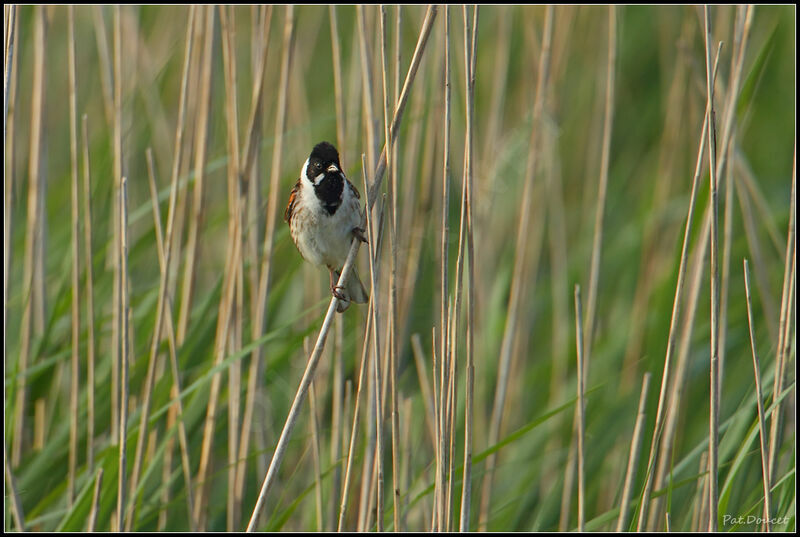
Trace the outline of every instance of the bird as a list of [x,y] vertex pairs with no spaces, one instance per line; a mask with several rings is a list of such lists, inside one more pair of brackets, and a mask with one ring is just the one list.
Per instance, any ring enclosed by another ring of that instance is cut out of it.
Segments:
[[300,175],[290,194],[284,217],[289,226],[292,239],[303,258],[317,266],[325,266],[329,270],[332,295],[338,299],[337,312],[344,312],[352,302],[366,303],[369,297],[353,266],[348,281],[342,286],[336,286],[348,254],[353,237],[362,242],[367,242],[362,226],[363,214],[358,190],[346,177],[341,166],[338,151],[331,143],[324,141],[315,145],[302,167]]

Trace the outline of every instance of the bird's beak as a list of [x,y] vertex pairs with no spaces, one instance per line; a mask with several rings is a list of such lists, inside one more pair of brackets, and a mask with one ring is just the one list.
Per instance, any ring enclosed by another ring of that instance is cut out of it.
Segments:
[[336,173],[340,171],[336,164],[331,164],[327,169],[326,171],[330,173]]

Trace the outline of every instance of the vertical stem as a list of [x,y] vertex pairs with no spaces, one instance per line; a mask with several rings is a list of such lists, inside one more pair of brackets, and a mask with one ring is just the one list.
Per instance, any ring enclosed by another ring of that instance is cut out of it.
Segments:
[[95,342],[94,319],[93,278],[92,249],[92,221],[91,198],[91,183],[87,117],[85,114],[82,118],[83,168],[84,245],[84,260],[86,275],[86,307],[87,329],[87,470],[92,471],[94,464],[94,430],[95,408]]
[[623,490],[618,521],[615,531],[620,532],[624,531],[628,518],[629,505],[639,459],[641,448],[644,423],[646,418],[645,409],[651,375],[648,371],[644,376],[640,396],[637,415],[630,450]]
[[19,465],[22,455],[24,441],[27,395],[27,370],[30,357],[33,326],[33,315],[34,273],[41,215],[39,202],[41,185],[40,168],[40,160],[45,83],[44,55],[45,41],[45,18],[44,7],[39,6],[35,10],[33,26],[34,38],[33,55],[33,88],[31,104],[29,165],[26,236],[23,264],[23,289],[24,305],[20,338],[20,347],[17,371],[19,382],[15,396],[13,436],[11,440],[10,464],[12,469]]
[[[794,290],[796,266],[796,228],[796,145],[793,157],[792,182],[790,201],[789,222],[788,226],[780,317],[778,346],[776,350],[775,369],[775,377],[773,383],[773,402],[783,390],[785,365],[791,345],[791,316],[794,309],[792,305],[792,299],[795,295]],[[771,413],[769,455],[770,485],[775,483],[779,449],[778,443],[781,423],[780,409],[781,405],[777,405]]]
[[585,476],[584,443],[585,412],[584,389],[585,374],[584,363],[584,343],[580,286],[576,284],[574,291],[575,303],[577,366],[577,448],[578,492],[578,532],[585,532]]
[[[119,231],[121,226],[119,220],[120,216],[119,195],[112,195],[112,212],[113,230],[112,239],[112,259],[114,271],[112,298],[112,319],[111,348],[112,362],[111,431],[112,443],[117,441],[120,433],[118,429],[120,405],[120,325],[122,321],[119,317],[120,285],[120,242]],[[122,79],[121,68],[122,46],[120,12],[121,7],[117,5],[113,10],[113,135],[112,142],[114,191],[119,190],[123,172],[122,155]]]
[[707,4],[704,8],[706,51],[707,92],[709,116],[708,142],[709,150],[711,225],[711,254],[710,259],[711,301],[710,384],[709,449],[709,531],[717,531],[718,484],[717,480],[718,464],[718,415],[719,393],[718,373],[719,321],[719,272],[718,213],[717,190],[715,109],[713,95],[713,69],[711,61],[711,29],[710,10]]
[[473,192],[474,93],[475,81],[475,70],[477,46],[478,6],[473,7],[472,34],[469,35],[468,15],[466,5],[463,9],[465,25],[465,50],[466,92],[467,96],[466,113],[465,170],[468,197],[467,202],[467,239],[468,257],[467,261],[470,284],[467,288],[467,314],[466,341],[467,357],[465,367],[466,378],[465,399],[464,459],[459,527],[460,532],[469,532],[470,509],[472,486],[473,405],[474,383],[474,318],[475,302],[474,298],[475,280],[473,230],[472,224]]
[[71,190],[71,199],[72,293],[72,344],[70,410],[71,421],[70,430],[67,504],[70,508],[74,499],[78,444],[79,362],[80,313],[79,302],[80,293],[79,264],[79,233],[78,156],[75,64],[74,13],[74,6],[68,6],[68,36],[67,40],[68,62],[69,94],[70,148]]
[[770,530],[770,523],[771,509],[770,494],[768,450],[766,427],[763,403],[763,392],[761,382],[759,359],[756,351],[752,312],[748,262],[746,258],[743,260],[744,272],[744,278],[749,331],[753,361],[757,403],[760,439],[760,448],[764,494],[764,528],[768,533]]
[[359,410],[366,378],[366,371],[368,358],[369,354],[368,347],[369,338],[371,334],[371,324],[372,307],[368,309],[364,341],[358,379],[358,385],[354,405],[353,418],[351,432],[347,450],[348,454],[345,468],[337,529],[338,533],[344,531],[344,526],[349,495],[350,484],[354,462],[356,441],[360,419],[360,414]]
[[[4,185],[3,198],[4,220],[4,251],[3,314],[3,333],[6,333],[8,314],[8,291],[12,252],[12,228],[13,224],[12,209],[13,188],[15,171],[14,166],[14,112],[16,97],[16,89],[17,55],[14,55],[14,47],[19,38],[16,30],[18,23],[17,6],[12,4],[8,11],[8,23],[7,40],[5,44],[4,83],[4,148],[6,157],[4,161],[7,166],[4,170]],[[11,109],[11,132],[8,131],[9,105]],[[7,352],[6,338],[4,336],[4,357]],[[4,390],[4,401],[6,395]]]
[[120,335],[121,339],[120,356],[120,387],[119,462],[118,492],[116,518],[118,531],[125,527],[126,451],[129,388],[128,383],[129,362],[128,333],[129,326],[128,311],[128,280],[127,251],[128,247],[127,226],[127,179],[123,176],[120,183],[119,200],[119,206],[122,213],[120,217],[120,250],[119,254],[120,266],[120,317],[121,325]]
[[99,505],[102,482],[104,471],[102,467],[99,467],[96,474],[91,511],[90,510],[87,526],[87,532],[94,532],[99,511]]
[[4,470],[6,486],[6,490],[5,494],[10,505],[9,509],[16,525],[18,531],[23,532],[26,530],[24,522],[24,514],[17,490],[16,481],[12,473],[7,454],[4,446]]
[[384,136],[387,149],[387,175],[391,204],[390,234],[391,247],[390,268],[389,323],[392,328],[389,338],[389,369],[388,373],[391,399],[391,414],[392,484],[392,491],[394,531],[398,531],[400,515],[398,461],[399,457],[398,446],[397,398],[396,383],[397,338],[393,335],[398,332],[397,307],[397,207],[396,168],[395,164],[396,144],[392,143],[389,132],[390,124],[390,111],[392,107],[389,90],[388,39],[386,25],[387,14],[385,5],[381,5],[380,12],[381,56],[383,96]]

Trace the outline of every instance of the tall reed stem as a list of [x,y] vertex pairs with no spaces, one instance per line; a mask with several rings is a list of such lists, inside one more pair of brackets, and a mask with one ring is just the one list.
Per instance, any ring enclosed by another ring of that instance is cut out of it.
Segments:
[[709,443],[709,531],[717,531],[718,484],[717,479],[718,466],[719,390],[718,374],[719,328],[719,261],[716,150],[716,132],[713,87],[713,70],[711,58],[711,31],[710,8],[706,5],[704,9],[706,54],[707,90],[709,117],[708,142],[709,150],[711,225],[711,255],[710,259],[711,301],[710,392]]
[[763,400],[763,395],[758,354],[756,350],[751,301],[748,260],[744,258],[743,262],[749,332],[753,360],[759,428],[760,448],[764,494],[764,503],[763,512],[764,516],[763,527],[769,533],[771,524],[770,519],[771,511],[769,475],[770,475],[768,458],[769,454]]

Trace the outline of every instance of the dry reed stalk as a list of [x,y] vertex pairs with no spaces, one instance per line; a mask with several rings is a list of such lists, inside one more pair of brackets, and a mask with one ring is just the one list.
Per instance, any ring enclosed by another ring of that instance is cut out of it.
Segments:
[[12,65],[14,62],[14,52],[16,21],[16,5],[13,4],[9,6],[6,25],[4,29],[4,110],[4,141],[6,138],[9,110],[10,85],[12,69]]
[[87,349],[87,414],[86,418],[87,434],[87,470],[92,471],[94,467],[94,430],[95,408],[95,343],[93,283],[94,279],[92,256],[92,219],[91,196],[91,178],[87,118],[85,113],[82,118],[83,170],[83,191],[84,229],[84,258],[86,286]]
[[[450,381],[449,377],[450,371],[448,365],[451,358],[451,353],[439,357],[439,378],[437,435],[436,436],[438,455],[437,463],[436,508],[436,531],[442,532],[447,530],[447,492],[445,482],[447,471],[447,433],[449,429],[447,422],[449,415],[448,409]],[[451,332],[454,319],[450,319],[446,332],[446,338],[452,342]],[[448,302],[448,317],[453,314],[453,301],[452,296]]]
[[[796,148],[795,144],[793,161],[789,219],[788,226],[780,317],[778,345],[776,351],[775,368],[772,397],[774,402],[783,389],[784,385],[784,375],[792,341],[791,334],[792,326],[791,317],[794,310],[791,299],[795,296],[796,248]],[[775,484],[779,450],[778,440],[780,435],[781,418],[780,413],[782,405],[776,405],[771,414],[768,468],[770,472],[769,481],[771,486]]]
[[33,313],[34,275],[40,223],[40,195],[41,183],[40,171],[41,145],[44,98],[44,62],[45,34],[44,7],[37,7],[34,17],[34,26],[33,91],[31,107],[28,200],[25,250],[23,262],[23,295],[25,303],[22,319],[20,347],[17,371],[19,382],[15,396],[14,413],[14,427],[11,442],[11,467],[16,468],[21,460],[25,430],[27,387],[27,372],[33,328]]
[[[447,456],[447,476],[448,480],[445,489],[446,500],[444,512],[445,520],[444,530],[450,532],[453,521],[452,516],[454,500],[455,466],[455,429],[457,406],[457,397],[456,352],[455,345],[452,345],[452,354],[449,361],[447,400],[446,412],[447,412],[445,439],[448,451]],[[456,342],[457,326],[454,321],[451,325],[450,337],[452,342]],[[451,311],[451,319],[456,320],[458,316],[453,316]]]
[[[346,422],[343,413],[342,389],[343,379],[343,358],[342,354],[343,332],[343,320],[341,316],[336,318],[334,351],[333,355],[332,402],[330,457],[334,466],[331,484],[331,500],[329,504],[328,515],[330,528],[338,528],[337,515],[337,505],[334,499],[342,494],[342,472],[343,468],[340,462],[341,453],[348,451],[343,449],[343,444],[346,440],[343,428]],[[337,146],[340,150],[344,150],[345,144],[346,120],[344,112],[344,101],[342,85],[342,73],[339,31],[335,5],[329,5],[329,17],[331,40],[331,49],[334,84],[334,106],[336,113],[336,134]],[[346,391],[344,398],[349,395]]]
[[195,151],[193,196],[186,248],[184,256],[185,260],[177,332],[177,344],[182,344],[185,339],[193,296],[195,275],[195,266],[197,262],[197,248],[203,214],[203,200],[205,177],[206,151],[208,136],[208,120],[210,105],[211,81],[214,35],[214,8],[208,5],[206,14],[205,43],[202,62],[201,87],[201,93],[199,99],[199,116],[198,120]]
[[127,179],[124,175],[120,180],[119,201],[119,206],[122,213],[120,217],[120,250],[118,258],[120,262],[120,313],[121,325],[120,372],[119,453],[119,463],[117,507],[116,513],[117,521],[116,530],[121,531],[125,526],[125,520],[127,457],[127,438],[129,395],[129,365],[131,360],[129,356],[129,333],[128,263],[127,259],[128,245],[128,236]]
[[[111,261],[113,269],[112,301],[111,356],[112,363],[111,382],[111,430],[112,446],[116,443],[120,434],[118,427],[120,419],[119,413],[121,404],[120,395],[120,325],[122,321],[119,317],[120,305],[120,285],[119,261],[120,243],[119,232],[121,225],[119,219],[120,211],[118,195],[112,195],[112,236]],[[123,173],[122,152],[122,96],[121,51],[122,45],[120,15],[120,6],[115,6],[113,10],[113,66],[109,69],[113,69],[112,130],[111,150],[113,155],[113,169],[114,193],[120,189],[120,181]],[[115,521],[119,522],[119,516]]]
[[[266,71],[266,62],[268,55],[269,33],[272,11],[272,6],[262,9],[260,15],[253,18],[260,24],[255,29],[260,35],[252,39],[255,62],[250,114],[241,159],[235,168],[239,170],[240,180],[239,191],[241,210],[240,218],[246,219],[249,211],[254,225],[258,218],[255,214],[255,204],[259,188],[255,168],[262,128],[264,75]],[[239,422],[240,404],[241,362],[231,364],[229,376],[229,450],[229,486],[227,527],[230,532],[240,526],[241,505],[248,444],[244,446],[244,437],[249,435],[254,403],[258,390],[260,362],[260,349],[256,350],[250,364],[250,372],[245,401],[245,414],[240,428]],[[247,233],[247,256],[250,262],[249,276],[252,289],[258,289],[258,262],[256,249],[257,233]],[[254,338],[260,338],[263,333],[263,320],[267,297],[262,300],[251,300],[251,319],[256,319],[255,325],[250,328]],[[240,348],[243,317],[242,296],[244,279],[242,263],[237,269],[240,273],[237,290],[236,341]],[[250,229],[248,222],[242,221],[242,230]],[[238,145],[238,137],[230,143]],[[255,195],[245,197],[248,190]],[[251,211],[245,210],[248,200]],[[236,66],[231,62],[231,70]],[[269,200],[273,203],[274,194]]]
[[[4,147],[6,156],[4,160],[4,188],[3,197],[4,219],[4,313],[3,320],[4,334],[6,333],[8,314],[8,289],[12,254],[13,218],[12,220],[14,179],[15,172],[14,157],[15,138],[14,134],[17,85],[17,74],[18,54],[13,54],[19,40],[17,7],[12,4],[8,9],[5,47],[4,54]],[[4,354],[7,350],[5,336],[4,338]]]
[[449,294],[449,250],[448,246],[449,232],[450,163],[451,94],[450,81],[450,6],[446,4],[444,20],[444,38],[445,42],[444,63],[444,114],[442,192],[441,252],[441,265],[440,342],[441,347],[440,356],[448,355],[447,342],[447,327],[449,323],[447,303]]
[[[235,9],[230,6],[220,6],[221,39],[226,97],[225,101],[226,139],[229,158],[227,173],[229,241],[233,242],[242,249],[243,204],[239,134],[238,83],[235,41]],[[237,410],[238,398],[233,393],[240,368],[232,365],[228,370],[229,397],[228,414],[228,493],[226,497],[226,531],[233,531],[233,523],[237,517],[235,513],[236,495],[235,482],[237,446],[238,421]],[[228,325],[217,334],[220,361],[227,346],[235,346],[239,329],[238,320],[242,309],[241,294],[241,253],[226,268],[226,276],[231,282],[233,295],[228,299],[232,302],[225,305]],[[218,403],[221,376],[215,375],[212,395],[213,401],[209,401],[206,421],[208,448],[203,454],[201,466],[206,474],[209,462],[215,417],[211,412]],[[204,507],[198,505],[196,512],[199,524],[204,527]],[[205,501],[205,484],[200,490],[201,498]]]
[[577,463],[578,485],[578,532],[585,532],[585,461],[584,457],[585,413],[584,387],[585,383],[584,354],[585,350],[584,341],[580,287],[577,283],[574,290],[575,303],[575,313],[577,361],[577,435]]
[[329,5],[329,16],[331,40],[331,47],[334,89],[334,105],[336,113],[336,130],[337,146],[341,149],[345,148],[346,119],[344,111],[344,102],[342,84],[342,72],[340,42],[338,27],[338,22],[335,5]]
[[[724,184],[725,194],[723,215],[721,272],[720,307],[721,312],[719,361],[718,376],[719,389],[721,392],[724,373],[725,359],[726,355],[725,346],[727,331],[727,314],[730,273],[730,260],[732,244],[733,204],[733,195],[735,188],[735,179],[730,165],[725,170]],[[731,136],[730,146],[736,146],[735,136]]]
[[719,391],[718,370],[719,330],[719,253],[718,234],[717,167],[716,126],[713,87],[713,69],[711,59],[711,29],[710,10],[707,4],[704,8],[705,32],[705,44],[707,93],[709,116],[708,141],[709,151],[711,225],[710,248],[711,309],[710,318],[711,327],[710,350],[710,383],[709,450],[709,531],[717,531],[718,523],[717,519],[718,495],[718,467]]
[[[275,117],[273,154],[271,161],[269,196],[266,212],[263,251],[257,291],[256,306],[252,329],[254,339],[260,338],[266,326],[266,308],[269,297],[269,286],[273,260],[274,238],[277,225],[278,202],[284,198],[278,195],[283,152],[284,134],[286,128],[290,75],[293,62],[295,28],[293,7],[287,6],[285,17],[283,40],[283,47]],[[261,376],[262,348],[258,347],[252,352],[239,447],[239,458],[242,462],[239,466],[236,478],[237,511],[241,511],[241,500],[243,499],[246,468],[245,460],[248,452],[256,397]],[[266,68],[269,23],[271,19],[271,11],[263,26],[264,38],[262,53],[263,62],[256,78],[257,86],[253,89],[254,111],[263,108],[263,85]],[[257,152],[257,148],[253,141],[260,136],[254,136],[253,131],[258,124],[260,134],[260,113],[253,113],[248,144],[243,158],[248,170]]]
[[[241,361],[237,360],[228,366],[228,399],[227,403],[228,417],[228,444],[227,448],[228,462],[227,470],[228,486],[226,508],[226,531],[233,532],[240,522],[240,515],[237,511],[236,488],[235,490],[238,462],[238,452],[240,419],[239,421],[241,394]],[[230,338],[228,342],[228,353],[232,355],[241,349],[242,343],[244,300],[244,252],[236,267],[236,284],[234,304],[234,310]],[[240,199],[240,211],[239,218],[246,219],[245,199]],[[242,221],[241,228],[243,234],[246,222]],[[244,237],[238,240],[245,241]],[[242,248],[247,247],[243,243]]]
[[[726,177],[723,231],[724,244],[722,254],[722,263],[719,292],[719,336],[717,376],[718,384],[718,394],[721,390],[725,353],[725,346],[727,331],[727,299],[729,283],[730,247],[732,236],[732,205],[733,185],[731,169],[734,165],[728,165],[729,158],[735,165],[736,155],[728,155],[736,145],[734,124],[746,50],[753,18],[753,6],[738,6],[737,10],[734,37],[734,54],[732,55],[731,80],[726,98],[721,141],[717,163],[717,173],[716,180],[718,185],[721,177]],[[757,241],[751,240],[748,232],[748,240],[757,263],[757,269],[762,266],[756,254],[761,254]],[[764,292],[765,288],[761,287],[762,301],[771,302],[771,295]],[[762,271],[757,270],[758,281],[763,283]],[[769,308],[764,311],[774,312],[774,305],[770,304]]]
[[17,490],[16,481],[10,466],[6,450],[4,449],[4,468],[6,487],[6,496],[8,500],[8,507],[15,524],[18,531],[22,532],[26,531],[24,515],[21,502]]
[[[373,362],[373,386],[375,417],[375,436],[376,440],[374,461],[375,467],[374,474],[376,481],[376,494],[375,498],[377,506],[376,512],[377,532],[383,531],[383,433],[382,423],[383,419],[381,389],[381,360],[379,335],[377,318],[379,313],[378,294],[378,277],[375,265],[379,250],[379,246],[375,239],[376,233],[373,227],[373,221],[370,215],[371,211],[365,210],[368,244],[375,246],[370,247],[369,263],[370,271],[370,301],[372,326],[371,327]],[[362,153],[362,174],[365,192],[368,191],[367,169],[366,156]],[[370,200],[368,197],[365,201],[366,206],[370,207]],[[366,510],[367,514],[371,512],[371,508]],[[363,527],[360,531],[366,531]]]
[[[169,353],[170,371],[173,378],[173,384],[171,394],[175,402],[171,408],[168,420],[173,419],[177,420],[179,444],[183,474],[185,483],[188,512],[193,513],[193,498],[191,482],[191,472],[189,458],[189,449],[184,420],[183,401],[179,396],[181,392],[180,371],[177,359],[177,345],[173,320],[173,313],[171,299],[167,293],[164,306],[165,312],[164,317]],[[158,203],[155,175],[152,151],[148,148],[146,156],[156,239],[159,267],[162,274],[166,272],[167,247],[163,239],[160,213]],[[164,467],[169,467],[167,455],[171,454],[171,447],[166,448]],[[190,531],[194,526],[194,521],[190,516],[188,520]],[[170,491],[165,487],[165,495]],[[172,423],[167,423],[169,429]],[[172,191],[170,197],[175,196]]]
[[[410,491],[411,483],[411,459],[412,447],[410,438],[412,423],[413,401],[411,397],[405,397],[403,400],[403,412],[402,410],[403,421],[401,427],[400,451],[403,455],[400,472],[402,477],[402,488],[406,491]],[[403,495],[403,512],[400,523],[401,525],[396,531],[403,532],[408,531],[407,516],[408,518],[408,502],[410,494],[407,493]]]
[[[672,457],[675,436],[682,419],[680,413],[689,362],[692,335],[696,320],[701,287],[704,280],[705,258],[709,242],[710,212],[707,207],[704,215],[698,243],[693,251],[690,263],[691,280],[688,292],[686,309],[682,324],[676,362],[672,379],[661,431],[658,466],[654,470],[654,479],[652,485],[658,490],[663,489],[670,476],[669,470],[673,462]],[[661,519],[661,512],[666,499],[664,495],[654,498],[654,507],[650,510],[647,527],[655,532]]]
[[478,5],[473,8],[472,32],[470,36],[466,5],[463,9],[465,32],[465,54],[467,99],[466,110],[465,173],[468,189],[467,212],[467,225],[468,269],[470,280],[467,295],[467,311],[466,342],[467,354],[465,368],[466,377],[465,398],[464,459],[459,528],[461,532],[469,531],[470,510],[472,486],[472,459],[474,406],[474,324],[475,301],[474,296],[476,279],[474,261],[473,224],[473,186],[474,98],[477,49]]
[[362,101],[364,121],[364,127],[366,131],[367,144],[367,160],[370,170],[376,169],[376,153],[378,149],[378,142],[375,130],[373,95],[374,87],[372,67],[366,27],[366,18],[363,5],[357,5],[356,10],[356,15],[358,26],[359,45],[361,65]]
[[[639,512],[637,531],[643,531],[646,522],[652,488],[654,481],[654,466],[659,455],[660,441],[664,425],[664,417],[667,410],[666,403],[673,350],[676,338],[677,323],[680,316],[681,302],[685,277],[692,223],[696,202],[709,122],[709,110],[707,106],[705,114],[699,145],[686,220],[672,310],[665,357],[656,416],[643,489],[640,497]],[[720,55],[721,44],[717,51],[713,72],[715,78]]]
[[[528,249],[533,186],[538,154],[539,129],[549,75],[550,48],[552,43],[553,7],[547,6],[534,102],[532,126],[521,205],[521,213],[517,230],[514,267],[510,294],[507,308],[506,321],[498,364],[498,375],[493,406],[487,439],[487,446],[493,446],[498,442],[509,379],[513,341],[523,298],[520,291],[525,279],[524,267]],[[493,452],[486,460],[486,473],[483,480],[478,531],[486,531],[489,515],[492,483],[497,454]]]
[[79,244],[78,158],[76,92],[75,59],[74,6],[68,6],[68,32],[67,43],[69,99],[70,145],[70,160],[71,182],[70,188],[71,216],[72,295],[71,322],[72,353],[70,383],[70,428],[67,489],[67,504],[70,508],[74,499],[78,444],[79,360],[80,319],[79,292],[80,283]]
[[[334,296],[329,306],[313,351],[310,357],[302,380],[285,423],[268,471],[263,483],[247,529],[253,531],[258,516],[263,506],[264,501],[282,460],[298,414],[319,361],[338,301]],[[390,134],[392,140],[396,137],[407,99],[429,36],[437,10],[436,6],[429,6],[420,34],[410,67],[394,114]],[[370,194],[378,191],[382,182],[386,166],[385,150],[378,163],[371,188],[366,188],[367,199],[371,200],[365,210],[369,211],[376,198]],[[350,249],[347,260],[342,270],[338,285],[346,281],[360,244],[356,239]]]
[[98,55],[101,86],[103,98],[103,108],[107,125],[112,129],[114,120],[114,91],[112,75],[113,70],[112,63],[102,10],[102,6],[96,5],[92,11]]
[[[442,188],[441,260],[441,309],[440,346],[439,355],[442,359],[442,375],[445,368],[445,358],[450,355],[448,346],[450,329],[449,310],[448,306],[449,296],[449,263],[448,259],[449,219],[450,161],[451,94],[450,83],[450,7],[448,4],[445,8],[444,25],[444,83],[445,87],[444,106],[444,126]],[[441,446],[442,436],[441,413],[437,411],[437,424],[434,439],[436,447],[436,518],[436,527],[441,530],[442,524],[443,485],[442,480],[444,463]],[[436,376],[434,368],[434,391],[436,387]],[[436,408],[441,408],[441,400]]]
[[[227,146],[229,158],[227,174],[228,200],[228,252],[224,272],[223,292],[219,304],[214,349],[214,366],[219,365],[224,358],[230,337],[235,337],[234,317],[236,316],[234,305],[236,297],[242,246],[241,215],[242,204],[239,183],[240,164],[239,160],[238,125],[235,62],[233,40],[234,20],[232,7],[228,13],[225,6],[220,6],[221,39],[225,76],[226,102]],[[193,514],[198,530],[205,530],[208,476],[221,381],[221,371],[213,375],[203,428],[200,462],[196,481],[200,485],[195,501]]]
[[616,532],[622,532],[627,524],[628,516],[629,506],[640,455],[644,422],[647,416],[645,412],[651,374],[646,372],[643,379],[636,420],[632,437],[627,467],[620,506],[619,516],[616,528]]
[[100,466],[97,470],[93,492],[92,506],[89,514],[86,531],[90,533],[95,531],[95,528],[99,511],[99,505],[102,482],[104,471]]
[[[371,335],[372,321],[371,323],[372,307],[368,307],[364,341],[359,371],[357,392],[355,397],[351,431],[347,448],[344,450],[348,453],[345,468],[344,478],[342,486],[341,499],[339,506],[339,516],[337,526],[337,531],[340,532],[344,531],[344,527],[349,496],[350,483],[354,464],[356,440],[360,421],[360,412],[359,412],[366,375],[367,363],[369,354],[368,347],[368,342]],[[347,396],[350,390],[345,390]],[[349,406],[345,404],[345,409]]]
[[[432,51],[433,56],[427,64],[427,72],[422,76],[429,81],[428,93],[421,91],[414,95],[410,114],[414,117],[427,117],[426,121],[413,122],[409,125],[403,146],[402,165],[400,154],[396,156],[393,166],[400,168],[403,173],[398,170],[398,184],[403,186],[403,192],[397,196],[403,200],[398,226],[402,230],[410,230],[410,233],[401,233],[398,238],[400,250],[408,253],[401,257],[399,287],[402,291],[398,298],[398,334],[406,334],[411,320],[411,306],[422,265],[420,261],[424,248],[424,234],[428,226],[437,226],[436,213],[422,208],[434,202],[439,154],[439,136],[442,127],[439,114],[426,113],[425,108],[431,94],[437,95],[441,90],[439,72],[443,47],[435,46]],[[406,340],[402,337],[398,349],[399,356],[404,355]],[[420,148],[425,143],[423,152]],[[422,130],[426,133],[423,139]]]
[[398,345],[396,335],[398,318],[397,305],[397,207],[396,164],[397,144],[393,144],[389,135],[390,110],[392,105],[389,93],[388,72],[388,39],[386,27],[386,6],[381,4],[380,11],[381,60],[383,99],[384,138],[387,142],[387,176],[390,199],[391,215],[389,233],[391,244],[388,317],[388,322],[392,329],[387,331],[389,335],[387,343],[389,347],[389,389],[391,396],[391,431],[393,522],[394,531],[398,531],[400,515],[398,461],[400,455],[398,449],[399,431],[397,390],[396,386]]
[[441,458],[440,431],[440,405],[438,395],[437,369],[439,366],[437,356],[436,329],[435,326],[432,330],[432,362],[433,396],[434,430],[432,440],[435,458],[434,481],[434,491],[432,503],[431,522],[431,532],[437,532],[439,527],[439,508],[441,492],[441,479],[440,475],[442,462]]
[[764,519],[763,524],[764,528],[768,533],[770,530],[770,522],[771,510],[769,477],[770,473],[768,463],[768,450],[766,428],[763,401],[763,395],[758,354],[756,352],[752,313],[748,262],[746,258],[743,260],[744,272],[744,277],[749,331],[753,360],[759,426],[760,448],[764,494],[764,505],[763,509]]
[[[357,531],[367,531],[371,524],[370,519],[375,509],[376,493],[378,470],[376,460],[376,449],[377,437],[376,428],[377,420],[376,397],[382,397],[380,382],[374,380],[382,376],[373,374],[367,377],[367,427],[364,431],[366,445],[363,457],[361,490],[360,490]],[[385,193],[376,212],[378,216],[377,230],[378,238],[369,249],[370,256],[376,260],[382,248],[386,199]],[[364,338],[363,347],[368,350],[371,339],[379,324],[379,320],[368,317],[371,323],[369,332],[370,336]],[[380,263],[374,269],[376,282],[380,281]],[[370,306],[373,315],[380,316],[380,309]],[[366,157],[362,152],[362,173],[366,174],[366,168],[363,163]],[[373,351],[370,355],[374,361],[379,359]],[[373,345],[372,350],[380,347],[380,343]]]
[[332,386],[330,456],[330,460],[333,467],[332,471],[330,500],[328,504],[327,515],[327,526],[332,532],[337,526],[337,506],[335,499],[340,496],[342,482],[341,478],[342,470],[341,453],[343,452],[344,432],[343,428],[345,422],[343,399],[344,374],[343,369],[343,319],[340,315],[335,322],[335,334],[333,355],[332,359],[333,363]]
[[196,9],[192,6],[189,12],[189,18],[187,23],[185,53],[182,69],[181,85],[174,145],[174,154],[171,178],[169,203],[164,243],[164,261],[159,280],[159,290],[155,313],[155,318],[145,381],[138,435],[130,484],[130,503],[128,510],[126,531],[132,531],[135,515],[136,501],[135,496],[143,461],[143,449],[147,439],[152,391],[155,380],[155,368],[162,337],[162,328],[165,323],[165,305],[168,299],[176,215],[176,204],[179,174],[183,156],[183,142],[190,63],[193,46]]
[[[320,438],[316,397],[313,381],[309,390],[310,429],[312,445],[312,455],[314,470],[316,519],[317,523],[316,532],[324,532],[323,505],[322,482]],[[307,340],[303,343],[308,343],[308,338],[304,338]]]

